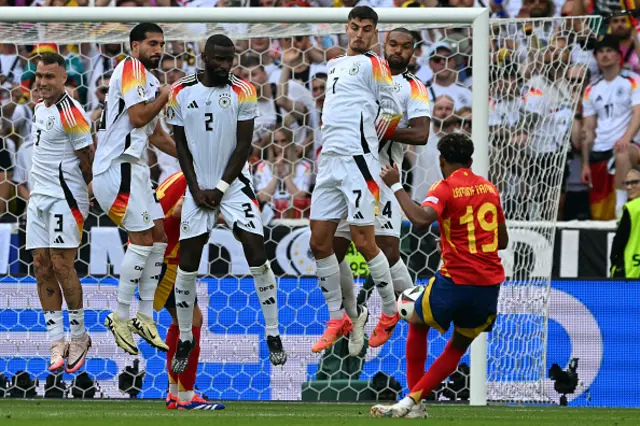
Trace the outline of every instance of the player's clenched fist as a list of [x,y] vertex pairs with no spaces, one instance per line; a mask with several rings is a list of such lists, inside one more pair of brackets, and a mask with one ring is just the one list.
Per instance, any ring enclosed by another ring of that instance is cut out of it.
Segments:
[[212,202],[213,194],[214,190],[203,190],[199,189],[199,190],[193,192],[192,194],[195,202],[198,207],[204,208],[215,209],[219,203],[215,205]]
[[382,169],[380,175],[386,185],[390,187],[394,184],[399,182],[399,172],[397,168],[389,165],[385,165]]

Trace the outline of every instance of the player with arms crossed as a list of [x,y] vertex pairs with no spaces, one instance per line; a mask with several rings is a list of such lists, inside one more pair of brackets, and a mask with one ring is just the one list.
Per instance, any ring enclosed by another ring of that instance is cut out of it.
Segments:
[[[136,355],[140,352],[133,338],[132,331],[138,334],[155,348],[166,351],[167,347],[160,337],[153,319],[153,299],[161,269],[166,245],[166,237],[164,233],[162,208],[155,202],[148,164],[143,156],[150,141],[164,151],[175,156],[175,146],[158,121],[157,116],[168,100],[170,87],[160,87],[159,81],[150,71],[158,66],[165,42],[162,29],[155,24],[143,23],[134,27],[130,34],[131,56],[120,62],[113,72],[109,85],[106,104],[98,131],[98,143],[93,170],[95,182],[93,186],[94,194],[101,207],[115,224],[124,228],[128,232],[129,244],[121,265],[116,312],[108,315],[104,323],[113,334],[117,345],[130,354]],[[137,285],[141,301],[136,316],[129,321],[130,307]]]
[[179,261],[181,213],[187,182],[182,172],[177,172],[170,176],[157,187],[156,196],[161,205],[165,215],[164,222],[164,228],[167,235],[168,245],[165,253],[164,264],[154,299],[154,309],[159,312],[164,306],[170,314],[172,321],[167,333],[165,342],[169,348],[167,355],[167,365],[169,380],[169,391],[165,401],[167,409],[192,410],[219,410],[225,408],[223,404],[209,402],[194,394],[194,388],[200,350],[200,333],[203,320],[203,315],[195,299],[194,304],[192,332],[195,346],[189,355],[188,367],[180,374],[174,373],[170,367],[177,348],[179,337],[179,332],[174,289]]
[[368,50],[376,43],[378,37],[376,12],[368,6],[357,6],[349,12],[346,32],[349,39],[347,55],[335,58],[328,63],[329,77],[323,116],[323,146],[318,165],[319,170],[312,196],[310,224],[311,230],[310,247],[315,257],[319,283],[328,306],[330,320],[324,333],[311,349],[316,353],[330,348],[338,338],[349,333],[354,326],[343,306],[340,278],[340,261],[334,252],[333,241],[339,221],[345,218],[350,227],[351,237],[357,249],[366,259],[372,276],[383,302],[383,313],[369,342],[372,347],[380,346],[388,340],[399,318],[397,311],[388,262],[383,252],[376,246],[374,224],[378,209],[379,187],[378,135],[376,125],[377,116],[382,112],[384,123],[379,131],[383,135],[387,126],[399,118],[401,108],[394,95],[392,78],[386,61]]
[[188,369],[189,355],[197,345],[191,329],[196,292],[196,279],[204,245],[208,243],[211,231],[216,226],[219,211],[242,245],[255,285],[265,319],[267,340],[272,364],[283,365],[288,357],[283,349],[278,329],[277,284],[266,256],[261,215],[252,186],[247,162],[250,152],[255,118],[257,114],[257,100],[255,88],[249,83],[230,74],[235,54],[234,43],[225,35],[213,35],[207,40],[202,57],[204,72],[185,77],[173,86],[168,109],[168,123],[173,125],[180,164],[187,182],[187,191],[184,199],[180,231],[180,257],[175,286],[175,298],[180,336],[171,368],[177,375]]
[[[92,179],[93,144],[89,123],[80,104],[66,94],[64,85],[67,78],[64,57],[49,53],[43,55],[36,68],[35,84],[42,98],[36,105],[33,126],[34,150],[31,171],[34,183],[28,205],[26,232],[26,248],[32,251],[38,291],[51,344],[50,371],[55,371],[64,366],[66,357],[66,372],[71,373],[81,369],[92,341],[85,330],[82,289],[74,264],[82,238],[84,221],[89,211],[88,185]],[[69,317],[71,340],[69,346],[65,341],[62,307],[63,295],[69,310]]]
[[[399,182],[398,170],[387,166],[382,173],[383,180],[394,192],[406,216],[417,228],[427,228],[437,219],[441,234],[442,266],[426,287],[415,287],[404,291],[397,303],[403,318],[409,321],[409,331],[406,344],[408,396],[392,406],[377,405],[371,408],[372,415],[379,417],[427,417],[421,402],[438,385],[455,371],[462,357],[475,338],[484,331],[490,331],[496,319],[500,285],[506,276],[497,251],[508,247],[508,235],[499,194],[494,185],[470,170],[474,148],[471,139],[459,132],[442,137],[437,146],[440,153],[440,166],[445,179],[437,182],[431,187],[421,207],[415,204]],[[430,328],[434,328],[444,335],[453,321],[455,331],[441,354],[424,374],[424,367],[427,355],[427,335]]]
[[[403,114],[399,123],[391,123],[378,150],[379,154],[380,164],[401,167],[404,155],[403,144],[424,145],[428,140],[430,120],[430,110],[427,87],[406,69],[415,51],[415,38],[409,30],[399,27],[388,33],[384,47],[385,58],[389,64],[393,78],[394,90],[402,108]],[[380,187],[380,200],[381,212],[375,219],[375,240],[391,265],[390,272],[394,290],[397,295],[414,285],[406,266],[400,256],[400,235],[402,220],[402,211],[393,193],[385,184]],[[364,329],[368,316],[368,311],[364,305],[370,296],[374,283],[370,276],[365,283],[358,298],[364,306],[357,306],[353,288],[354,279],[349,263],[344,257],[349,247],[351,236],[348,223],[342,220],[334,237],[334,247],[337,257],[343,259],[340,265],[340,281],[345,309],[353,324],[353,329],[349,336],[349,351],[351,356],[357,356],[361,351],[364,344]]]

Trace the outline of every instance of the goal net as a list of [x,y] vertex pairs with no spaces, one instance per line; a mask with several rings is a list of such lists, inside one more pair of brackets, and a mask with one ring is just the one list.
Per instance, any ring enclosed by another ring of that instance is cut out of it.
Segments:
[[[344,53],[346,12],[339,20],[321,22],[326,11],[309,10],[299,22],[278,23],[277,10],[249,10],[251,20],[223,19],[236,12],[222,9],[219,15],[204,12],[203,20],[225,23],[197,23],[182,10],[171,18],[164,13],[167,47],[156,76],[168,85],[197,69],[204,41],[211,33],[227,33],[238,47],[235,73],[255,84],[261,97],[251,160],[254,182],[262,207],[268,256],[279,280],[280,329],[290,358],[284,367],[271,367],[263,334],[264,322],[242,249],[228,228],[221,225],[213,232],[201,262],[197,297],[204,316],[197,389],[210,398],[229,400],[311,400],[393,398],[406,391],[405,364],[406,324],[398,326],[390,342],[378,349],[368,349],[361,358],[349,358],[345,342],[338,342],[333,353],[322,357],[311,353],[311,346],[322,332],[329,315],[315,276],[315,264],[309,249],[309,197],[321,142],[322,103],[327,77],[326,60]],[[459,24],[468,12],[437,10],[421,23],[410,23],[406,10],[380,10],[380,40],[389,29],[404,25],[421,38],[409,69],[429,85],[433,116],[430,140],[425,147],[407,148],[403,167],[405,184],[415,200],[422,201],[430,184],[441,178],[435,148],[439,137],[452,132],[473,132],[477,153],[474,166],[500,188],[512,243],[503,254],[508,278],[501,292],[498,320],[487,341],[486,398],[495,401],[547,401],[546,350],[547,311],[554,228],[574,117],[587,71],[593,67],[590,44],[599,28],[598,17],[530,20],[491,20],[489,66],[481,69],[471,62],[483,63],[472,51],[487,40],[473,39],[470,24]],[[0,396],[66,395],[76,397],[164,397],[168,385],[164,356],[140,341],[141,355],[136,360],[117,348],[102,321],[116,307],[116,284],[127,238],[96,205],[91,208],[76,266],[83,283],[86,324],[93,341],[83,376],[51,375],[47,370],[49,343],[33,274],[33,262],[25,247],[25,208],[30,184],[29,169],[33,143],[29,135],[33,104],[34,71],[40,53],[57,51],[67,58],[68,92],[81,102],[94,123],[99,118],[112,68],[128,54],[128,33],[134,24],[114,22],[133,20],[117,10],[74,8],[65,11],[75,17],[66,17],[54,10],[49,17],[0,24],[0,42],[5,47],[0,78],[1,117],[0,129],[7,161],[2,165],[0,243],[0,347]],[[416,282],[426,283],[439,266],[438,228],[418,233],[405,220],[401,242],[402,255]],[[471,358],[466,354],[457,372],[428,398],[435,400],[468,400]],[[152,148],[147,153],[154,181],[159,182],[179,169],[178,161]],[[441,353],[449,336],[430,332],[427,366]],[[364,261],[353,249],[348,256],[360,286],[367,273]],[[160,332],[164,335],[171,321],[166,310],[157,314]],[[372,319],[382,312],[377,294],[368,302]],[[488,103],[482,82],[489,74]],[[292,176],[295,191],[282,182]],[[370,334],[376,321],[369,321],[366,331]]]

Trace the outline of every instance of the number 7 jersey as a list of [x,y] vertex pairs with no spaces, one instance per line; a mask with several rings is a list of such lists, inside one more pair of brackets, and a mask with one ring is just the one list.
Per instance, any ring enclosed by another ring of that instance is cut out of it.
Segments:
[[504,223],[505,219],[498,192],[494,185],[482,177],[474,174],[470,169],[463,168],[457,170],[448,177],[432,185],[422,206],[428,206],[437,211],[441,237],[441,254],[443,263],[440,270],[441,274],[452,279],[455,284],[482,286],[501,284],[505,278],[504,269],[498,253],[498,223]]

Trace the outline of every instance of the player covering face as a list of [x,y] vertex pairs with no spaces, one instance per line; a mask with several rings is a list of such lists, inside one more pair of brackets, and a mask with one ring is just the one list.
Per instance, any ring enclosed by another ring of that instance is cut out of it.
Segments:
[[[64,58],[57,54],[45,54],[37,65],[35,87],[42,98],[35,106],[33,131],[34,147],[32,173],[34,183],[27,210],[26,247],[32,251],[39,295],[51,344],[50,372],[58,370],[66,364],[66,371],[70,373],[77,371],[84,363],[91,341],[85,329],[82,293],[82,288],[74,266],[78,248],[82,239],[83,224],[89,210],[88,185],[92,180],[93,145],[88,121],[80,104],[66,95],[64,85],[67,78]],[[71,339],[69,344],[66,343],[63,321],[62,302],[63,295],[68,307]]]
[[[402,144],[423,145],[428,141],[430,118],[430,109],[427,90],[423,83],[406,70],[415,50],[415,39],[413,34],[405,28],[396,28],[388,34],[384,46],[385,58],[388,62],[403,114],[399,123],[392,123],[381,137],[379,155],[380,165],[401,165],[404,157],[404,148]],[[375,220],[375,241],[388,260],[393,288],[396,295],[413,285],[411,277],[400,255],[399,243],[402,219],[402,213],[393,193],[387,186],[380,186],[380,211]],[[364,330],[368,317],[366,305],[375,284],[371,275],[365,282],[356,300],[354,292],[354,279],[348,260],[343,259],[340,265],[340,281],[344,306],[347,313],[353,323],[353,329],[349,336],[349,351],[351,356],[357,356],[361,351],[364,344]],[[334,249],[338,258],[344,258],[349,246],[351,238],[348,223],[343,220],[338,227],[334,241]]]
[[[383,303],[383,312],[369,342],[372,347],[382,346],[390,337],[398,320],[388,260],[376,245],[374,225],[378,209],[380,190],[377,180],[380,168],[378,156],[378,132],[383,133],[400,115],[401,108],[393,92],[393,84],[388,64],[369,50],[377,39],[377,13],[367,6],[357,6],[350,11],[346,31],[350,41],[347,55],[333,59],[328,64],[328,85],[323,108],[323,143],[318,165],[318,175],[312,196],[310,247],[315,257],[318,280],[327,303],[330,320],[324,333],[312,348],[312,352],[320,352],[331,347],[339,337],[350,334],[353,324],[343,305],[339,263],[343,260],[334,252],[333,239],[340,220],[345,219],[349,225],[351,237],[356,247],[366,260]],[[375,122],[382,107],[383,125],[377,128]]]
[[198,346],[192,332],[192,321],[196,289],[196,277],[204,245],[208,242],[211,230],[216,226],[219,212],[240,241],[252,274],[265,319],[267,340],[271,362],[275,365],[285,364],[287,356],[282,347],[278,329],[277,283],[266,257],[261,216],[252,185],[247,163],[251,146],[255,118],[257,114],[257,100],[255,88],[249,83],[230,74],[235,52],[233,42],[225,35],[215,35],[208,38],[202,57],[204,72],[185,77],[173,86],[169,103],[168,122],[173,125],[181,168],[187,182],[187,191],[184,200],[180,230],[180,258],[175,287],[177,317],[180,331],[180,336],[171,368],[178,375],[190,366],[189,355]]
[[[438,385],[455,371],[462,357],[474,339],[483,331],[490,331],[496,318],[500,284],[504,281],[504,269],[497,251],[507,247],[508,235],[499,195],[494,185],[470,171],[473,142],[464,134],[449,134],[438,142],[441,170],[445,178],[432,186],[422,206],[417,206],[402,188],[397,169],[387,166],[381,174],[385,183],[392,188],[406,215],[416,228],[428,228],[436,219],[443,232],[441,243],[443,265],[426,287],[417,287],[404,291],[397,303],[404,318],[409,321],[409,332],[406,344],[408,396],[392,406],[376,405],[370,410],[375,417],[426,417],[426,411],[420,402]],[[424,369],[427,353],[427,333],[433,327],[444,335],[452,321],[454,325],[454,332],[446,347],[425,374]]]

